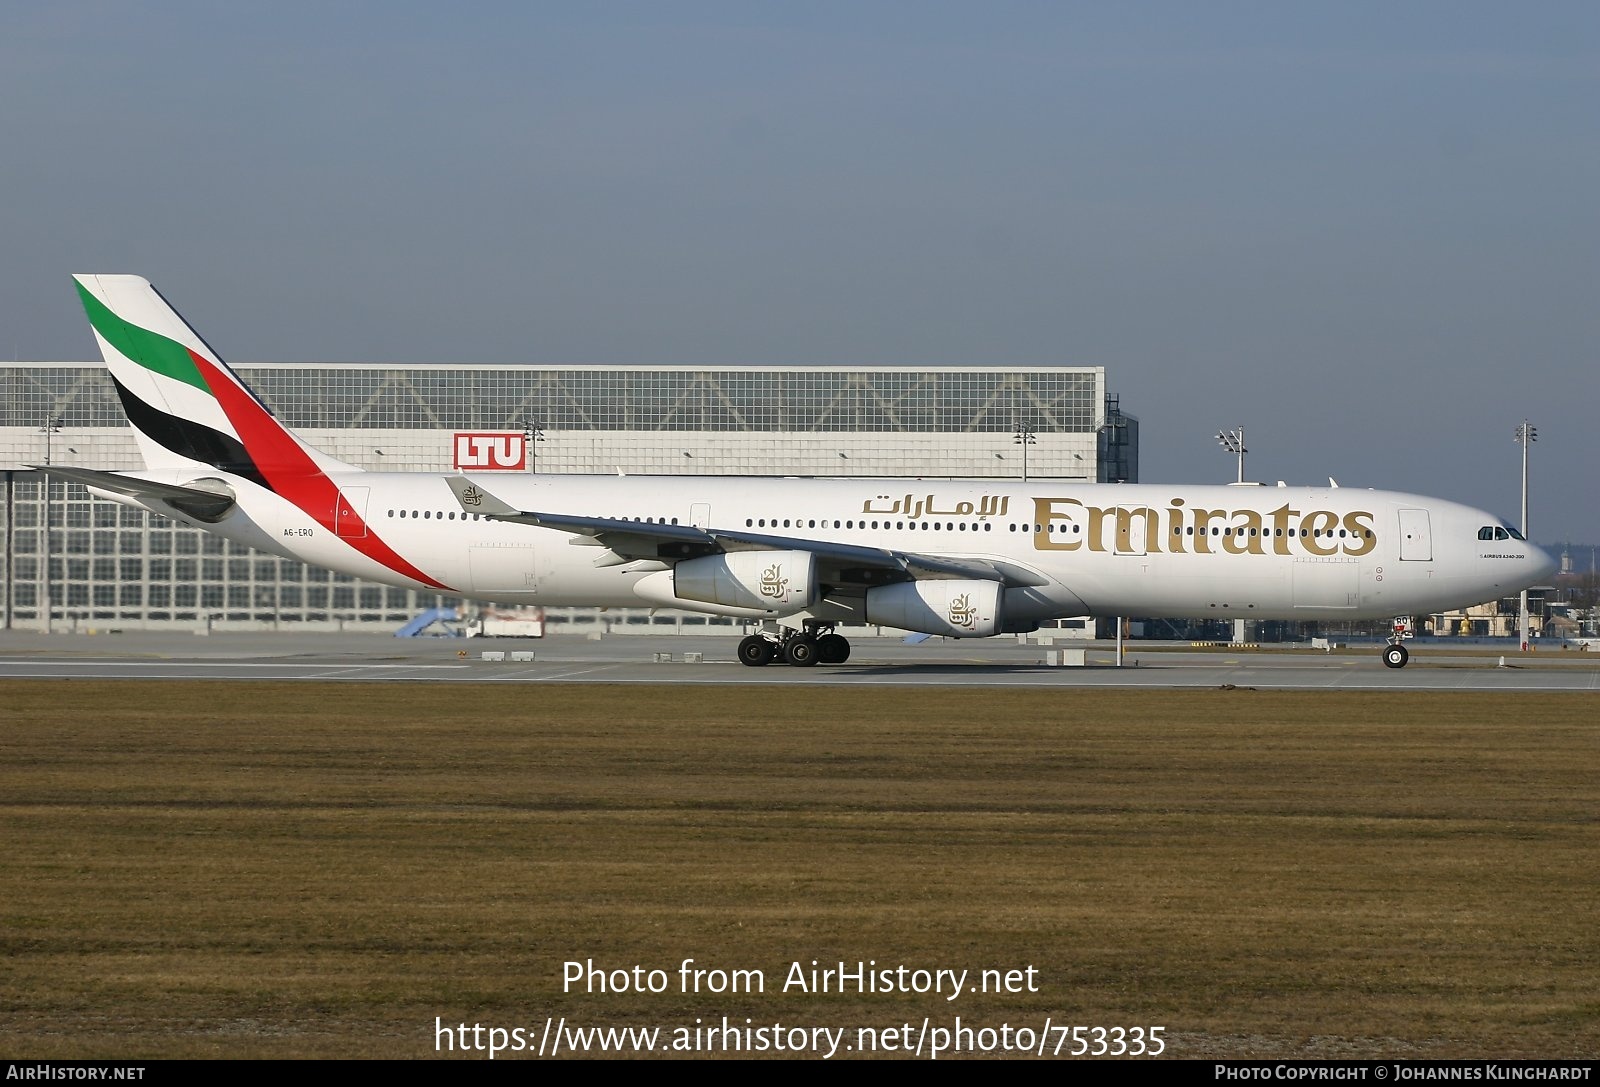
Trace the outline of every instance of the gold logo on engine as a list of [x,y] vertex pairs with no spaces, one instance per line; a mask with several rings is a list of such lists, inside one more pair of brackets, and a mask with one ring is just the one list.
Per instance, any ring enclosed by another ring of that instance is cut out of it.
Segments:
[[948,614],[951,625],[971,629],[975,627],[977,608],[970,603],[970,594],[964,593],[954,598],[950,603]]
[[760,592],[762,596],[773,599],[781,599],[787,591],[788,579],[782,576],[782,564],[774,564],[766,569],[761,575],[760,584]]

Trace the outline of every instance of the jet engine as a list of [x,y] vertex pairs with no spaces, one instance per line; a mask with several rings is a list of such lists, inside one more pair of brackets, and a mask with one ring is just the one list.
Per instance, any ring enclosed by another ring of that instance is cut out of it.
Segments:
[[678,563],[673,572],[674,594],[681,599],[778,615],[790,615],[815,603],[817,592],[814,554],[804,551],[744,551],[703,557]]
[[1001,632],[1003,627],[1002,584],[996,581],[959,580],[927,580],[899,583],[870,589],[866,595],[866,620],[871,623],[949,637],[987,637]]

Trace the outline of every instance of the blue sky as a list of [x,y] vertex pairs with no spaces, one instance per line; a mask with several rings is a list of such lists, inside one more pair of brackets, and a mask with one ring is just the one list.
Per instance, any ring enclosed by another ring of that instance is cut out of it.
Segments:
[[1215,482],[1233,478],[1214,431],[1246,425],[1252,478],[1387,487],[1458,499],[1516,515],[1519,462],[1511,428],[1526,415],[1536,422],[1534,536],[1600,542],[1595,398],[1600,385],[1600,5],[1581,3],[1091,4],[370,4],[12,3],[0,9],[0,347],[23,359],[88,359],[94,347],[65,276],[75,270],[147,274],[230,360],[672,363],[1041,363],[1104,365],[1125,407],[1142,419],[1146,481]]

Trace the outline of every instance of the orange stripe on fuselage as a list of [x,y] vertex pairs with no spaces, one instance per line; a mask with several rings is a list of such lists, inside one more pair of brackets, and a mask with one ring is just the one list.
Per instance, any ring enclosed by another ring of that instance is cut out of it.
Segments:
[[[337,486],[316,465],[294,439],[244,389],[202,355],[188,351],[240,437],[260,473],[273,490],[337,536],[334,514],[340,494]],[[347,518],[368,533],[358,537],[338,536],[355,549],[392,570],[427,585],[447,591],[455,591],[418,569],[375,534],[352,509]]]

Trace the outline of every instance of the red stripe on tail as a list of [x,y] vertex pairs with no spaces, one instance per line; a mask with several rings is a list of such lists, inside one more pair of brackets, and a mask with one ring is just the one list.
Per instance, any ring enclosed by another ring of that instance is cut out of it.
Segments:
[[189,353],[240,436],[252,460],[271,489],[366,556],[395,571],[431,587],[447,591],[456,591],[419,570],[376,535],[352,509],[346,517],[358,529],[365,526],[367,534],[354,538],[336,533],[335,508],[341,497],[337,485],[325,475],[294,438],[250,395],[206,358],[191,349]]

